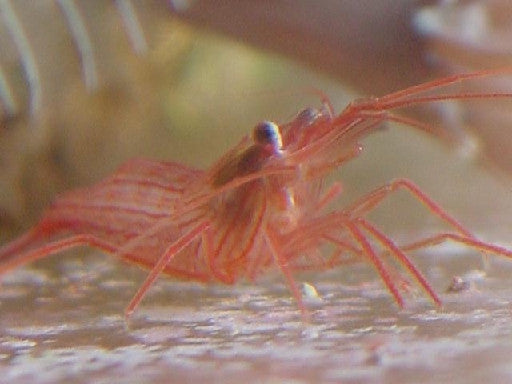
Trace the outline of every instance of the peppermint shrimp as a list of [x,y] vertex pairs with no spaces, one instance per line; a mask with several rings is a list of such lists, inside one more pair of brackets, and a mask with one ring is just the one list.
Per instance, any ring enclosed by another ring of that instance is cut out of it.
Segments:
[[[325,270],[353,260],[367,259],[372,264],[399,306],[404,306],[404,281],[393,268],[394,263],[405,270],[438,306],[442,301],[408,256],[408,252],[447,241],[454,241],[482,252],[512,258],[512,250],[481,241],[409,180],[397,180],[377,189],[344,208],[328,210],[328,206],[342,191],[339,183],[326,187],[324,181],[327,174],[362,153],[360,139],[377,130],[386,122],[395,122],[433,134],[437,131],[429,124],[393,113],[395,109],[445,100],[512,98],[512,93],[446,94],[424,95],[455,83],[512,71],[502,70],[456,75],[415,86],[381,97],[352,102],[337,116],[326,99],[319,108],[306,108],[288,123],[279,125],[268,120],[257,124],[252,131],[208,169],[202,170],[171,162],[136,159],[128,161],[109,177],[93,186],[69,192],[58,198],[35,226],[19,238],[0,248],[0,275],[33,261],[74,247],[89,246],[149,270],[149,274],[126,308],[126,316],[131,315],[160,274],[201,282],[218,282],[231,285],[241,280],[253,281],[270,270],[277,269],[282,273],[300,309],[306,312],[294,275],[302,270]],[[453,230],[406,244],[397,244],[365,217],[391,194],[400,189],[407,191]],[[326,245],[330,246],[330,254],[323,252]]]

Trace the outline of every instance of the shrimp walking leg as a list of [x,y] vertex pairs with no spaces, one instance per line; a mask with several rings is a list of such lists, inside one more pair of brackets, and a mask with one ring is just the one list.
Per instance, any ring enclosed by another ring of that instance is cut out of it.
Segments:
[[188,245],[204,231],[209,227],[210,223],[206,221],[199,224],[167,248],[155,265],[125,310],[125,315],[129,317],[143,298],[149,289],[165,268],[173,257]]
[[315,210],[320,210],[324,208],[330,203],[334,200],[341,195],[343,188],[341,183],[339,182],[335,182],[329,188],[317,204],[315,208],[317,209]]
[[451,216],[439,205],[435,202],[423,192],[412,181],[405,179],[397,179],[389,184],[375,190],[346,209],[347,212],[351,212],[350,216],[357,217],[364,215],[375,208],[379,204],[383,201],[383,199],[400,189],[404,189],[411,193],[414,197],[428,208],[430,212],[437,216],[443,221],[460,233],[470,238],[474,238],[470,231],[465,228],[464,226]]
[[53,254],[72,248],[83,246],[90,246],[112,254],[116,252],[117,247],[94,236],[85,234],[83,235],[77,235],[73,236],[49,243],[45,245],[24,253],[14,258],[3,261],[0,260],[0,275],[10,270],[47,256]]
[[[438,204],[429,197],[416,185],[412,181],[405,179],[397,179],[389,184],[377,189],[358,202],[348,208],[355,214],[362,215],[369,211],[373,210],[383,199],[399,189],[404,189],[408,191],[432,213],[438,217],[447,224],[466,237],[476,240],[476,237],[457,220],[450,215]],[[485,269],[487,267],[488,263],[487,255],[482,250],[482,260]]]
[[297,302],[297,304],[302,313],[303,317],[308,318],[308,313],[305,307],[302,299],[302,295],[292,274],[287,261],[282,252],[280,248],[277,240],[267,227],[265,234],[266,242],[274,258],[276,263],[283,274],[292,293]]
[[210,273],[218,280],[223,283],[227,285],[232,285],[234,282],[232,278],[221,271],[217,268],[215,261],[215,257],[213,235],[211,229],[206,229],[202,235],[202,243]]
[[450,241],[467,246],[481,252],[490,253],[508,258],[512,258],[512,251],[506,248],[494,245],[472,238],[464,237],[466,236],[450,233],[442,233],[411,243],[399,247],[404,251],[412,251],[435,246],[445,242]]
[[404,301],[395,284],[394,283],[390,272],[382,260],[372,247],[370,243],[366,237],[357,226],[357,225],[349,220],[345,225],[355,239],[361,246],[364,252],[371,261],[377,270],[378,274],[380,275],[388,289],[395,299],[398,305],[402,308],[404,307]]
[[361,218],[357,221],[370,233],[400,261],[405,267],[416,279],[425,291],[439,307],[441,304],[441,300],[421,273],[402,250],[388,237],[374,226],[364,219]]
[[31,244],[41,239],[43,235],[42,231],[36,226],[18,238],[4,246],[0,247],[0,263],[8,259],[21,252],[25,249]]

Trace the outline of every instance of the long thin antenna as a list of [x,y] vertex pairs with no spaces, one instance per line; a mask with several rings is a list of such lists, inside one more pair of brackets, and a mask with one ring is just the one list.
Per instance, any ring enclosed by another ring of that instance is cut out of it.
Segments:
[[0,0],[0,16],[4,22],[8,32],[14,43],[20,56],[21,64],[25,72],[30,94],[29,105],[29,111],[33,116],[41,109],[42,89],[39,71],[33,50],[26,35],[21,23],[12,6],[10,0]]
[[97,89],[98,85],[98,77],[97,66],[95,60],[92,42],[89,36],[84,19],[80,14],[79,10],[74,1],[75,0],[57,0],[57,2],[65,16],[67,24],[77,48],[82,64],[83,77],[86,88],[89,91],[93,91]]

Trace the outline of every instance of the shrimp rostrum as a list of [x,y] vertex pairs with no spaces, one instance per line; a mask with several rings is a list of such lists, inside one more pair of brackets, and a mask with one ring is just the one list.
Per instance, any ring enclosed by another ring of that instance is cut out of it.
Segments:
[[[151,271],[125,310],[127,315],[132,313],[157,278],[163,274],[194,281],[233,284],[241,280],[253,281],[273,268],[281,272],[301,310],[305,310],[294,275],[301,271],[325,270],[353,260],[367,260],[372,264],[399,306],[404,306],[404,288],[397,267],[409,275],[434,303],[441,304],[441,300],[408,256],[409,252],[448,241],[456,242],[484,253],[512,258],[512,251],[480,240],[411,182],[402,178],[377,189],[344,208],[327,210],[328,205],[341,193],[340,183],[325,186],[325,176],[362,152],[360,140],[389,121],[404,124],[434,135],[434,129],[429,124],[396,114],[395,109],[445,100],[487,99],[501,97],[512,98],[512,94],[480,93],[476,94],[442,93],[442,88],[454,83],[505,72],[489,71],[452,76],[416,86],[381,97],[354,102],[336,116],[326,100],[320,108],[305,109],[288,123],[279,125],[268,121],[260,123],[232,149],[207,170],[196,169],[176,163],[134,159],[121,166],[114,174],[93,186],[69,192],[58,198],[31,230],[0,249],[0,274],[46,256],[79,246],[90,246]],[[373,224],[366,216],[396,190],[406,190],[448,226],[449,231],[405,244],[398,244]]]

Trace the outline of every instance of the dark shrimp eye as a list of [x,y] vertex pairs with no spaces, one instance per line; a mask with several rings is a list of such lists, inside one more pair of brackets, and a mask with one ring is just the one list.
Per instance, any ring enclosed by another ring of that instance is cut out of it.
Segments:
[[253,133],[253,138],[256,143],[264,145],[270,144],[277,149],[281,149],[282,143],[281,136],[278,125],[269,121],[265,121],[260,123],[254,128]]

